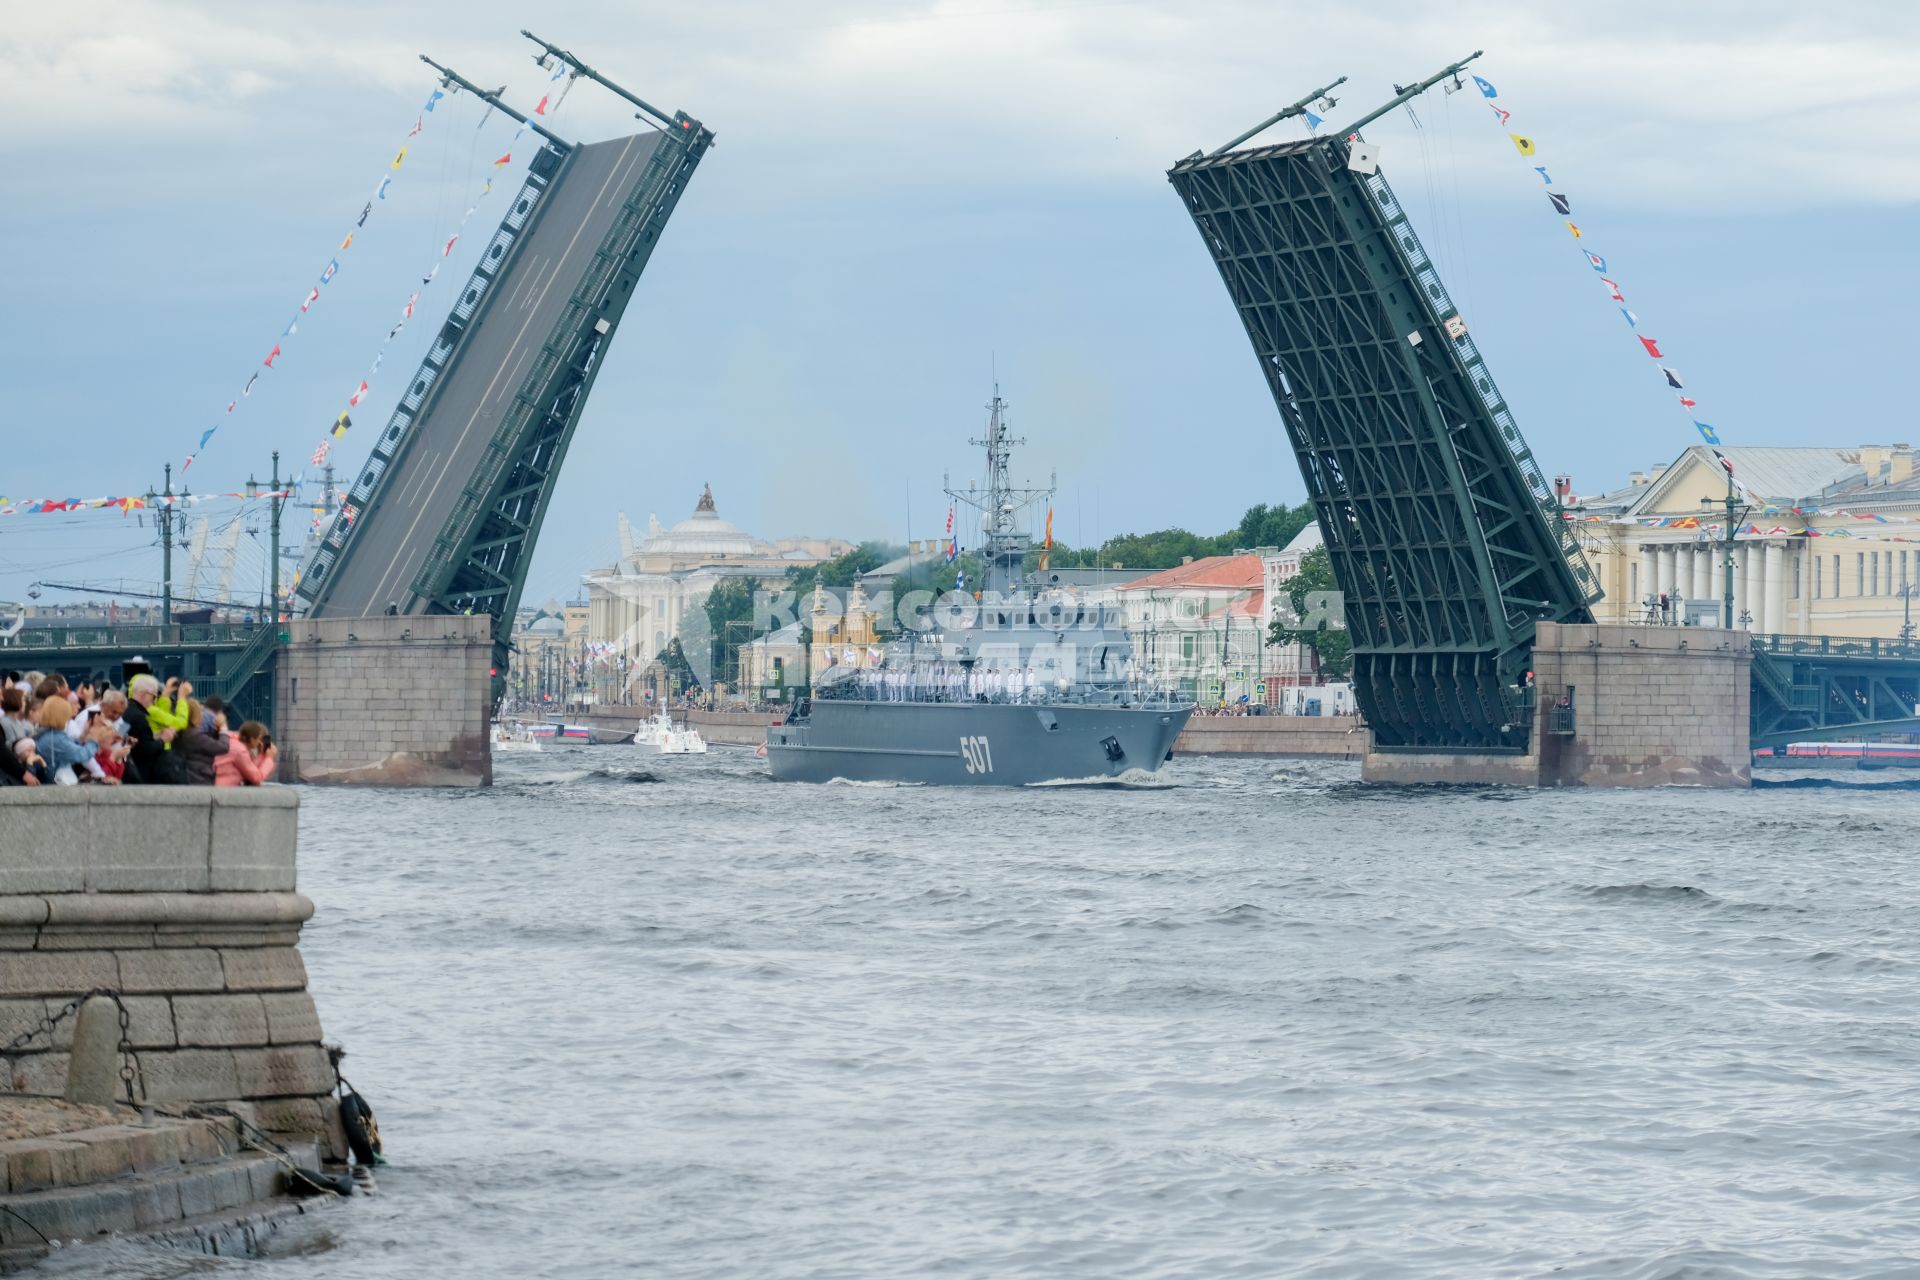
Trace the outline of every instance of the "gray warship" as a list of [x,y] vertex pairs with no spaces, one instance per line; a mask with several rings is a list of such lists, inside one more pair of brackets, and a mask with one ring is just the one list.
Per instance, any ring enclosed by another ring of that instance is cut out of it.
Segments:
[[[991,786],[1106,780],[1159,770],[1195,707],[1190,700],[1143,683],[1121,609],[1060,591],[1034,592],[1024,586],[1023,563],[1033,540],[1020,527],[1020,515],[1051,496],[1052,490],[1015,489],[1009,481],[1011,439],[996,386],[984,439],[969,442],[986,450],[986,484],[946,493],[957,503],[979,511],[985,578],[977,597],[958,590],[920,608],[902,609],[902,633],[884,642],[845,649],[853,661],[834,663],[831,644],[808,697],[768,733],[767,756],[774,779]],[[857,586],[846,616],[854,616],[859,599]],[[816,590],[815,612],[826,607]]]

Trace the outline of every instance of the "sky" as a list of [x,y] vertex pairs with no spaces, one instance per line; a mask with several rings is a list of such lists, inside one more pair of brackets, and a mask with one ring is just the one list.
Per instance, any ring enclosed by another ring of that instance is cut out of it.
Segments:
[[[977,437],[996,376],[1020,437],[1015,478],[1057,482],[1055,533],[1071,545],[1176,525],[1215,534],[1255,502],[1301,501],[1303,486],[1243,330],[1164,170],[1345,73],[1328,126],[1343,125],[1468,52],[1540,153],[1521,161],[1477,92],[1432,93],[1367,130],[1544,469],[1596,493],[1696,442],[1689,423],[1544,198],[1530,164],[1545,163],[1633,308],[1729,445],[1920,443],[1909,379],[1920,159],[1906,132],[1920,107],[1920,8],[1906,3],[1400,3],[1302,4],[1289,0],[713,0],[699,5],[552,0],[530,11],[491,0],[382,4],[71,1],[12,9],[0,37],[0,158],[8,174],[0,228],[14,253],[0,295],[0,497],[142,493],[220,424],[186,478],[202,493],[303,466],[378,351],[385,359],[334,460],[352,473],[504,205],[483,199],[419,318],[383,349],[382,339],[502,153],[526,163],[510,122],[463,94],[423,116],[432,56],[528,110],[549,87],[519,29],[526,24],[661,108],[687,110],[717,133],[641,281],[574,438],[538,546],[525,599],[566,598],[616,554],[616,517],[683,519],[710,482],[722,514],[756,535],[904,539],[942,532],[944,475],[960,486],[979,472]],[[155,532],[141,517],[94,512],[0,518],[0,601],[40,581],[150,588],[160,575]],[[581,80],[552,117],[562,136],[591,142],[639,127],[619,98]],[[260,515],[210,503],[214,544],[239,520],[235,592],[257,591],[267,561]],[[347,253],[337,247],[383,174],[396,181]],[[222,413],[277,341],[285,351],[232,416]],[[343,265],[308,314],[297,308],[332,258]]]

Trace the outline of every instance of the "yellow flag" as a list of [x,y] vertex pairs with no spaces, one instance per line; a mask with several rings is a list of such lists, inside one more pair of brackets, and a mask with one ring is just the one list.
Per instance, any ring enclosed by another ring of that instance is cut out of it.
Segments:
[[339,247],[343,250],[350,248],[354,238],[355,232],[350,230]]
[[[391,165],[391,169],[398,170],[402,165],[408,153],[408,148],[404,146],[399,149]],[[1523,153],[1530,153],[1531,144],[1529,142],[1523,149]]]
[[[1510,137],[1521,155],[1531,157],[1535,152],[1535,143],[1530,137],[1516,133],[1511,133]],[[398,167],[398,161],[394,167]]]
[[1565,224],[1574,238],[1581,238],[1582,233],[1578,226],[1570,221]]

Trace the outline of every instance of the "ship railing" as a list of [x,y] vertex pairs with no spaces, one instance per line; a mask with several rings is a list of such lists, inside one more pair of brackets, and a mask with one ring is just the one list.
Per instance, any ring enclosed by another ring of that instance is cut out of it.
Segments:
[[1107,686],[1077,687],[1066,690],[1034,688],[978,690],[959,685],[892,685],[862,682],[814,687],[813,696],[816,701],[848,701],[929,704],[968,704],[1058,706],[1121,706],[1130,708],[1175,710],[1194,706],[1192,699],[1176,691],[1134,686]]

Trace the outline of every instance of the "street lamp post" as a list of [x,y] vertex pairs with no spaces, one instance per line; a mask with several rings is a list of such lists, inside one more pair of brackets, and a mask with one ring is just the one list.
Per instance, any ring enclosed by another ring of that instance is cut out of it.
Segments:
[[1736,626],[1735,605],[1735,542],[1738,523],[1752,510],[1750,505],[1735,513],[1740,504],[1732,469],[1722,460],[1727,472],[1727,489],[1723,499],[1704,498],[1700,499],[1702,510],[1710,510],[1717,505],[1724,505],[1726,517],[1723,533],[1724,556],[1723,573],[1723,616],[1725,629],[1732,630]]

